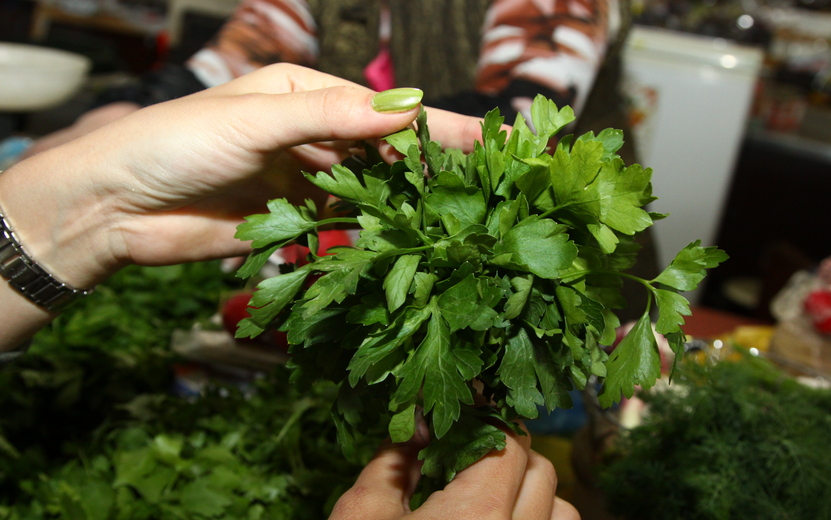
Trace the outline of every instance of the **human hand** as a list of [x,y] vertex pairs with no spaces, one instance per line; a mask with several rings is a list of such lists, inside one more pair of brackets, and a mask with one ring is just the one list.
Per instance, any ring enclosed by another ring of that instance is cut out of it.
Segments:
[[442,491],[434,493],[414,513],[409,510],[409,502],[420,475],[420,463],[416,458],[423,445],[414,441],[383,446],[362,472],[354,486],[341,497],[335,506],[329,520],[394,520],[406,517],[413,520],[460,519],[579,520],[580,516],[573,506],[556,496],[557,478],[553,465],[547,459],[530,449],[531,437],[508,433],[506,448],[493,452],[460,473]]
[[[263,210],[266,200],[274,195],[260,173],[275,161],[316,171],[344,158],[356,141],[386,135],[411,124],[419,109],[383,113],[371,108],[374,92],[337,78],[292,65],[282,64],[261,69],[224,85],[180,99],[142,109],[68,143],[21,162],[0,178],[3,205],[29,253],[61,280],[77,287],[91,287],[125,264],[160,265],[245,254],[250,248],[232,237],[243,216]],[[435,112],[449,147],[470,144],[479,130],[477,119]],[[251,192],[252,181],[262,188]]]

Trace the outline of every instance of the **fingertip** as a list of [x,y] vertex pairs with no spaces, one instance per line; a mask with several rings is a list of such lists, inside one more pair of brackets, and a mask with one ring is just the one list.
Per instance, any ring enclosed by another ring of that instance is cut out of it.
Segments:
[[560,497],[555,497],[554,504],[551,515],[551,520],[581,520],[581,516],[578,510],[570,503]]
[[380,113],[392,114],[396,113],[409,112],[419,107],[423,97],[423,93],[420,89],[404,87],[385,90],[377,93],[371,98],[370,104],[373,109]]

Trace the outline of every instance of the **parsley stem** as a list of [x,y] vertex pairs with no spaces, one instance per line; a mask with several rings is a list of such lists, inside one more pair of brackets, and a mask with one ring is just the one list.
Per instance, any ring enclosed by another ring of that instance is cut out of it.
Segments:
[[635,281],[645,286],[652,291],[653,288],[651,282],[642,278],[629,274],[611,270],[593,269],[586,269],[588,270],[577,271],[565,274],[561,278],[564,282],[566,278],[574,277],[578,278],[593,274],[601,274],[617,276]]
[[279,444],[286,436],[295,423],[299,421],[304,413],[315,404],[313,400],[307,397],[294,402],[292,414],[285,423],[281,430],[274,439],[274,444]]
[[358,219],[351,217],[336,217],[318,221],[317,220],[315,227],[320,227],[331,224],[347,223],[348,224],[358,224]]
[[572,201],[562,204],[540,214],[540,218],[547,218],[554,213],[560,210],[573,205],[582,203],[582,201]]

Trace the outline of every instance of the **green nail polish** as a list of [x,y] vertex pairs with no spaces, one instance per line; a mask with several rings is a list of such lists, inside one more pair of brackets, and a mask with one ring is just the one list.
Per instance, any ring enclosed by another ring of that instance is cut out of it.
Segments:
[[371,104],[373,109],[382,113],[389,113],[406,112],[416,107],[421,101],[423,97],[423,92],[415,88],[396,88],[377,93],[372,99]]

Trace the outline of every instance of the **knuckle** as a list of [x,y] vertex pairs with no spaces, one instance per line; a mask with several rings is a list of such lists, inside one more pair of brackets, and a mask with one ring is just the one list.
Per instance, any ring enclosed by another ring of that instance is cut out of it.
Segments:
[[359,90],[355,87],[343,85],[318,90],[315,96],[307,97],[307,110],[314,121],[318,122],[321,128],[329,129],[332,139],[338,138],[341,134],[340,130],[349,122],[361,118],[356,111],[355,99]]
[[347,491],[339,498],[334,507],[330,516],[330,520],[343,520],[360,519],[365,518],[369,504],[368,495],[368,489],[362,486],[354,486]]

